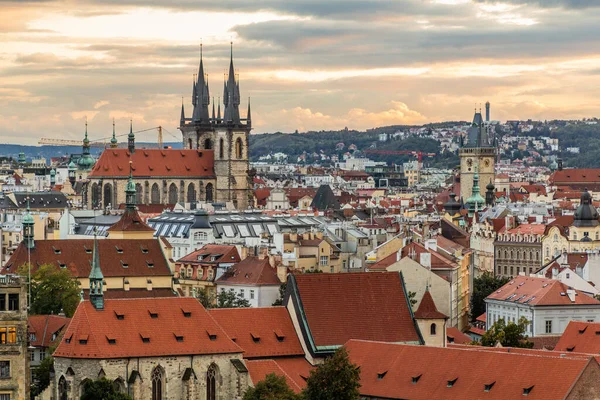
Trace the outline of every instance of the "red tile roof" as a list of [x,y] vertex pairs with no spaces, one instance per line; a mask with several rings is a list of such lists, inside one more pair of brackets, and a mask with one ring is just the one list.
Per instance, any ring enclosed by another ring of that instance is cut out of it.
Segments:
[[244,308],[222,309],[211,309],[209,312],[215,320],[224,330],[227,334],[244,352],[243,357],[247,359],[261,357],[303,356],[304,352],[301,346],[287,309],[283,307],[268,307],[266,308]]
[[216,282],[217,284],[232,285],[281,285],[281,282],[277,275],[276,269],[271,266],[268,258],[262,259],[252,256],[250,256],[229,268]]
[[249,360],[245,362],[248,369],[252,383],[255,385],[259,382],[265,379],[267,375],[273,373],[276,375],[285,377],[288,386],[296,393],[300,393],[306,386],[306,380],[309,376],[312,369],[314,369],[306,359],[302,357],[296,357],[292,358],[285,358],[258,360]]
[[262,206],[266,206],[267,200],[270,195],[270,189],[266,188],[259,188],[254,190],[254,193],[257,201],[257,205]]
[[437,399],[451,400],[456,399],[515,399],[523,397],[524,391],[529,391],[527,399],[554,399],[567,397],[589,363],[595,364],[593,371],[597,374],[597,362],[591,358],[562,358],[547,351],[547,356],[540,354],[531,355],[526,353],[488,351],[476,346],[451,347],[443,348],[351,340],[346,344],[351,362],[360,366],[360,392],[362,396],[377,398],[424,400]]
[[60,333],[64,331],[68,325],[71,319],[63,316],[53,315],[33,315],[28,317],[28,333],[35,335],[35,340],[30,340],[30,345],[37,347],[49,347],[57,342],[60,336]]
[[522,224],[505,232],[511,234],[524,234],[543,235],[546,228],[546,224]]
[[393,272],[381,272],[383,273],[319,274],[306,274],[296,275],[291,278],[297,287],[299,298],[310,332],[316,346],[341,345],[350,339],[378,340],[392,342],[419,342],[420,338],[414,323],[399,273]]
[[572,169],[568,169],[558,170],[552,173],[548,181],[553,185],[569,185],[585,183],[596,184],[600,181],[600,169],[596,168],[584,168]]
[[444,257],[436,251],[429,250],[422,245],[413,241],[402,249],[402,257],[409,257],[413,254],[415,256],[414,260],[420,263],[420,254],[427,253],[431,253],[431,267],[433,270],[438,269],[453,269],[458,267],[458,265]]
[[154,232],[154,229],[147,225],[140,216],[137,210],[125,210],[119,221],[107,229],[108,232],[150,232]]
[[466,344],[473,342],[473,339],[469,336],[459,330],[458,328],[454,327],[447,327],[446,329],[447,343]]
[[372,271],[381,270],[385,270],[391,265],[397,262],[397,259],[398,255],[396,251],[388,256],[380,260],[372,265],[368,266],[369,270],[374,270]]
[[126,149],[106,149],[101,155],[88,177],[92,178],[111,177],[119,177],[124,178],[129,176],[129,161],[132,161],[133,177],[138,178],[182,177],[206,178],[215,176],[214,167],[214,150],[185,150],[163,149],[138,149],[132,154]]
[[418,308],[414,314],[415,318],[422,319],[447,319],[448,317],[444,314],[438,311],[434,301],[429,291],[426,290],[422,298]]
[[[206,244],[201,248],[181,258],[176,262],[181,263],[199,263],[206,264],[233,263],[241,261],[237,248],[233,245],[228,245]],[[201,256],[201,260],[197,259]],[[212,260],[213,256],[216,259]]]
[[496,300],[535,306],[562,305],[570,305],[574,304],[579,305],[595,305],[600,306],[600,301],[579,291],[575,290],[575,300],[572,302],[567,294],[568,286],[561,282],[556,280],[535,277],[517,276],[511,281],[487,297],[486,300]]
[[[96,359],[139,357],[241,353],[242,349],[232,341],[198,301],[194,298],[157,298],[155,299],[139,299],[105,300],[103,310],[96,310],[88,300],[80,303],[67,330],[54,354],[55,357]],[[180,342],[176,336],[184,337]],[[87,338],[85,344],[81,338]],[[114,345],[108,342],[114,340]]]
[[[119,289],[108,289],[103,292],[104,296],[104,299],[123,299],[148,298],[179,297],[171,288],[158,288],[154,287],[151,291],[146,288],[130,288],[129,290]],[[84,289],[84,299],[89,299],[89,289]]]
[[556,351],[565,351],[581,353],[600,354],[600,323],[596,322],[594,323],[590,322],[570,321],[559,340],[554,349]]
[[[98,246],[102,273],[106,277],[155,276],[168,276],[172,275],[158,240],[154,239],[103,239],[98,241]],[[35,246],[30,252],[32,273],[36,271],[38,267],[44,264],[51,264],[59,268],[67,268],[75,277],[86,278],[90,275],[93,244],[93,239],[73,239],[71,240],[39,240],[35,242]],[[14,272],[20,266],[28,263],[28,252],[22,242],[2,270],[3,274]]]

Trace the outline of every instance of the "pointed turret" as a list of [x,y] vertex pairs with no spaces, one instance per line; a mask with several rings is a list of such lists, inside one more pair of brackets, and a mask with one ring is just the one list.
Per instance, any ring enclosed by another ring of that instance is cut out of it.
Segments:
[[81,170],[87,171],[91,170],[95,162],[93,158],[90,153],[90,142],[88,136],[88,125],[86,117],[85,126],[85,133],[83,141],[82,151],[82,155],[78,161],[78,168]]
[[113,128],[112,137],[110,143],[110,148],[117,148],[118,144],[118,142],[116,138],[115,124],[115,120],[113,117]]
[[466,202],[468,207],[469,216],[473,216],[477,211],[482,210],[485,203],[485,199],[481,196],[480,192],[479,181],[479,174],[476,168],[473,179],[472,195],[468,198]]
[[209,123],[209,111],[208,107],[210,103],[209,86],[208,87],[207,77],[204,71],[202,52],[202,43],[200,46],[200,59],[198,76],[194,88],[196,93],[197,99],[193,112],[193,121],[205,124]]
[[218,106],[217,119],[217,123],[220,123],[221,121],[221,107],[220,107],[221,105],[220,98],[218,98]]
[[213,96],[212,109],[212,120],[214,124],[215,121],[215,109],[214,98]]
[[180,117],[180,124],[182,127],[185,123],[185,114],[183,98],[182,96],[181,114]]
[[101,270],[99,253],[98,248],[97,230],[94,226],[94,239],[92,260],[91,265],[91,269],[89,277],[89,284],[90,290],[89,295],[90,301],[96,310],[104,310],[103,285],[104,277]]
[[135,184],[133,180],[132,173],[133,168],[132,165],[132,161],[129,162],[130,169],[128,182],[125,189],[126,197],[126,210],[135,210],[136,206],[136,189]]
[[196,80],[196,76],[194,73],[193,78],[193,82],[192,101],[192,105],[195,106],[197,105],[197,91]]
[[247,120],[247,126],[250,127],[251,127],[251,113],[250,96],[248,99],[248,103]]
[[27,203],[26,212],[22,219],[23,231],[23,238],[24,244],[27,249],[32,249],[35,247],[34,234],[34,227],[35,221],[32,215],[30,209],[30,205],[29,198],[28,196]]
[[50,172],[50,185],[51,189],[53,189],[56,183],[56,171],[53,167]]
[[135,136],[132,129],[132,120],[130,120],[130,131],[128,135],[128,149],[130,153],[134,153],[135,151]]
[[229,71],[224,90],[224,103],[225,107],[224,114],[224,122],[229,124],[240,125],[240,120],[239,107],[240,101],[239,84],[236,80],[235,71],[233,63],[233,45],[231,42],[230,62]]

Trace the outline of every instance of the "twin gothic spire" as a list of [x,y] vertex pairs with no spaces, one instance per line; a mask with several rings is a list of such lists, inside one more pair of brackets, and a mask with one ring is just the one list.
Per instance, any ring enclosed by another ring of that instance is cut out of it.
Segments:
[[215,116],[214,97],[213,100],[212,115],[209,113],[210,97],[208,77],[204,70],[203,62],[202,45],[200,47],[200,59],[198,75],[193,78],[192,97],[193,112],[191,118],[186,118],[184,106],[182,101],[180,123],[183,127],[186,123],[207,125],[212,124],[237,125],[244,125],[251,126],[251,121],[250,100],[248,100],[248,113],[246,119],[241,118],[239,108],[241,98],[240,94],[239,77],[236,77],[233,61],[233,47],[231,43],[229,73],[224,77],[223,100],[224,111],[221,119],[221,105],[219,99],[218,106],[218,114]]

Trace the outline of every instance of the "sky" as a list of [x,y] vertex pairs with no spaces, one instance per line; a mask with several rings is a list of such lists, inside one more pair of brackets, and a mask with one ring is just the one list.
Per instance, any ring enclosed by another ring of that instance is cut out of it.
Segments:
[[[118,135],[127,132],[132,118],[135,131],[162,125],[165,129],[165,141],[180,140],[178,125],[182,100],[189,117],[193,76],[198,70],[200,42],[211,94],[218,103],[233,41],[234,66],[239,74],[243,115],[251,97],[254,133],[341,129],[345,127],[362,130],[378,126],[472,119],[473,109],[490,100],[493,120],[597,117],[600,104],[600,0],[172,0],[0,0],[0,138],[3,143],[35,144],[40,137],[80,140],[87,117],[91,139],[110,138],[114,118]],[[156,131],[150,130],[137,140],[156,141]]]

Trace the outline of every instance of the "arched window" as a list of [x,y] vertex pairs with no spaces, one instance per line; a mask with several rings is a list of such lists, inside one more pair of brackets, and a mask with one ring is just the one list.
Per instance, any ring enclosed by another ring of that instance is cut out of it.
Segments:
[[80,391],[79,396],[80,397],[83,395],[86,385],[92,382],[92,380],[88,378],[86,378],[82,380],[79,386],[80,389],[78,390]]
[[216,384],[218,377],[218,369],[215,364],[211,364],[208,369],[206,377],[206,383],[207,393],[206,400],[216,400],[217,396],[216,395]]
[[206,186],[206,202],[212,202],[213,200],[213,187],[212,183],[208,183]]
[[112,184],[108,183],[104,185],[104,205],[103,203],[104,208],[106,208],[112,205],[113,193]]
[[126,387],[123,378],[120,377],[113,381],[113,387],[115,391],[121,393],[125,393],[126,391]]
[[178,201],[178,191],[177,186],[175,183],[171,183],[170,187],[169,185],[168,199],[168,203],[171,204],[176,204]]
[[223,159],[224,157],[224,142],[223,138],[221,138],[219,144],[219,153],[220,159]]
[[68,385],[66,380],[64,376],[61,376],[59,380],[58,387],[58,399],[61,400],[68,400]]
[[193,268],[190,266],[188,266],[187,271],[187,276],[191,279],[193,276]]
[[213,148],[212,143],[212,142],[208,137],[204,142],[204,149],[207,150],[211,150]]
[[160,204],[160,192],[159,185],[156,183],[155,182],[152,186],[151,193],[151,204]]
[[92,208],[95,208],[99,206],[99,201],[98,184],[93,182],[91,190]]
[[152,400],[163,400],[164,392],[164,373],[161,367],[158,366],[153,369],[151,376],[152,386]]
[[573,235],[574,240],[577,240],[577,232],[574,232]]
[[433,322],[430,326],[430,335],[434,336],[435,334],[436,336],[436,324],[434,323]]
[[136,204],[142,204],[143,202],[143,188],[141,184],[137,183],[135,186],[136,190]]
[[189,138],[188,141],[188,147],[189,149],[193,149],[193,142],[191,138]]
[[235,147],[236,153],[236,158],[241,159],[243,154],[243,146],[242,139],[238,137],[236,141]]
[[190,183],[188,186],[187,193],[187,202],[190,203],[195,203],[197,200],[197,195],[194,183]]
[[185,278],[185,267],[181,266],[183,267],[180,267],[180,276],[181,278]]

